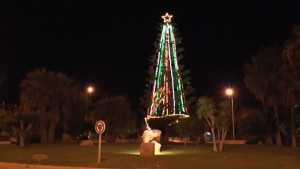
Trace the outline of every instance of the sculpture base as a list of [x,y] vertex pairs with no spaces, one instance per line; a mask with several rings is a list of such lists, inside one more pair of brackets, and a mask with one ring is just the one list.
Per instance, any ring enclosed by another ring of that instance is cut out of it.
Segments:
[[155,156],[155,144],[153,143],[142,143],[140,147],[140,156],[148,157],[152,157]]
[[150,157],[154,156],[159,153],[160,153],[161,144],[157,142],[154,141],[150,143],[142,143],[140,147],[140,155],[143,156]]

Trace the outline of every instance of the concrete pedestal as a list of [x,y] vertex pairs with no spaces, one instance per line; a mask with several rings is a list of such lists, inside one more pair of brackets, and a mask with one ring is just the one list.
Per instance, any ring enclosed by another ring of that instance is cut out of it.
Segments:
[[155,156],[155,144],[153,143],[141,143],[140,150],[140,156],[151,157]]

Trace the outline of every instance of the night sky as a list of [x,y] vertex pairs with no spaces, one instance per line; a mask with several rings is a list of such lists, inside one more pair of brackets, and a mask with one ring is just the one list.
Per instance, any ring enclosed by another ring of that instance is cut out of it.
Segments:
[[176,24],[177,29],[183,39],[181,45],[185,50],[183,54],[184,58],[179,62],[191,71],[191,83],[196,90],[195,96],[207,95],[221,97],[224,93],[224,88],[230,84],[236,91],[236,99],[241,100],[246,100],[252,97],[247,91],[243,82],[244,74],[243,66],[250,61],[251,56],[258,52],[262,47],[274,44],[280,45],[289,37],[289,33],[293,26],[300,23],[300,1],[254,2],[250,1],[246,2],[238,1],[233,2],[217,1],[199,2],[183,0],[158,1],[134,0],[119,2],[111,2],[102,0],[94,1],[77,1],[73,0],[47,1],[12,1],[1,2],[0,13],[0,72],[6,75],[6,80],[0,87],[0,101],[14,102],[18,101],[19,84],[27,73],[41,67],[45,67],[49,70],[59,71],[63,72],[77,81],[83,88],[90,83],[96,87],[96,95],[100,96],[109,93],[115,95],[127,95],[135,105],[138,101],[138,97],[142,96],[149,65],[148,59],[155,51],[153,44],[160,32],[157,28],[162,21],[161,16],[168,12],[173,15],[173,20]]

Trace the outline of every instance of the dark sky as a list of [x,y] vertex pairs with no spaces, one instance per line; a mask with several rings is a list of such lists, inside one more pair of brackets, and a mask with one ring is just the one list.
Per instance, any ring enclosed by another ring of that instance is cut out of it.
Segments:
[[198,2],[185,0],[159,1],[134,0],[119,2],[114,2],[101,0],[95,1],[82,1],[70,0],[48,1],[44,0],[30,1],[10,1],[1,2],[0,13],[0,71],[6,75],[7,79],[0,87],[0,100],[11,101],[18,97],[18,85],[28,72],[38,68],[45,67],[50,70],[61,71],[74,79],[84,86],[90,83],[96,86],[97,94],[106,93],[128,95],[133,102],[137,102],[137,98],[143,95],[146,74],[149,64],[148,59],[155,51],[153,44],[160,32],[156,29],[161,21],[161,16],[167,12],[173,15],[173,22],[177,23],[177,28],[183,39],[182,46],[185,50],[183,60],[179,62],[191,70],[192,84],[196,90],[196,96],[205,95],[222,96],[225,88],[229,84],[237,90],[237,98],[244,100],[249,96],[243,84],[243,68],[245,63],[250,61],[251,56],[264,46],[283,43],[293,26],[300,23],[300,1],[278,1],[274,2],[248,1],[216,1]]

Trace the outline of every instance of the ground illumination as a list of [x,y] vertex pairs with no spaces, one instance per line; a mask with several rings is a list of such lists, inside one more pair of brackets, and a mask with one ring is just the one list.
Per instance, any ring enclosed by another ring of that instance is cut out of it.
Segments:
[[[186,152],[182,151],[176,150],[178,151],[172,150],[163,150],[165,151],[161,151],[160,153],[155,153],[155,156],[159,156],[172,155],[183,154]],[[122,152],[121,154],[135,155],[140,156],[140,154],[139,150],[135,150],[137,151],[132,151]]]

